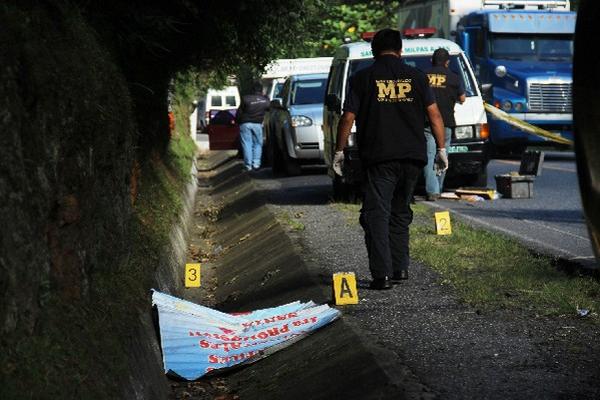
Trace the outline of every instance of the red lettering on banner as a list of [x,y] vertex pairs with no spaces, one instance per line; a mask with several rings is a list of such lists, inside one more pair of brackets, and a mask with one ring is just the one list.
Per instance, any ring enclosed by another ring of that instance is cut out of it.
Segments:
[[241,361],[259,354],[259,352],[255,351],[250,351],[250,352],[233,355],[229,356],[223,356],[209,355],[208,357],[209,363],[218,364],[226,364],[232,361]]
[[[194,332],[190,331],[190,336],[204,337],[208,339],[199,341],[199,345],[204,348],[223,348],[223,344],[226,344],[233,349],[232,343],[236,343],[240,347],[242,342],[257,341],[265,340],[271,337],[277,337],[286,334],[290,331],[290,324],[287,323],[280,326],[274,326],[261,331],[249,336],[230,336],[217,333],[203,332]],[[316,316],[309,319],[307,318],[297,321],[295,321],[291,324],[296,327],[304,325],[312,322],[313,323],[317,321]],[[213,344],[210,343],[215,340],[220,341],[225,343]]]
[[319,320],[318,319],[317,317],[311,317],[310,319],[306,318],[301,320],[295,321],[291,324],[295,327],[298,327],[307,324],[311,323],[315,323]]
[[212,343],[208,341],[204,340],[200,340],[198,345],[202,348],[218,349],[222,349],[223,351],[228,352],[232,350],[237,350],[241,348],[241,343],[228,342],[226,343]]
[[281,321],[293,318],[297,318],[297,313],[295,312],[291,312],[291,313],[280,315],[274,316],[260,320],[250,321],[252,322],[246,322],[241,325],[245,328],[247,328],[253,326],[273,323],[277,321]]

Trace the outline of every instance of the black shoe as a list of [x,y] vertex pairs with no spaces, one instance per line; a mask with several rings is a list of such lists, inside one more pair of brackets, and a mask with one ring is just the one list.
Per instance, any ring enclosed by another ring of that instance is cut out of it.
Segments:
[[429,201],[435,201],[440,199],[440,194],[436,193],[429,194],[429,192],[426,196],[426,200]]
[[369,289],[376,290],[384,290],[391,289],[393,286],[390,281],[388,277],[383,278],[375,279],[369,284]]
[[402,270],[397,273],[394,274],[391,279],[392,283],[400,283],[400,281],[409,279],[408,278],[408,270]]

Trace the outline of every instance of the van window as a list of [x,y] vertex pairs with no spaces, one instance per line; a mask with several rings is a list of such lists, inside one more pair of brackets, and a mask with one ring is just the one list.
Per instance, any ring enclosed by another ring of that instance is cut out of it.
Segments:
[[345,67],[345,63],[343,63],[339,65],[338,70],[338,74],[336,80],[334,90],[335,88],[335,93],[336,93],[341,96],[341,94],[343,87],[344,77]]
[[222,100],[221,96],[211,96],[211,107],[221,107],[222,105]]
[[280,94],[280,98],[282,98],[282,103],[286,106],[289,102],[290,83],[290,79],[286,80],[281,90]]
[[236,101],[236,97],[234,96],[226,96],[225,98],[225,102],[227,106],[231,106],[236,107],[237,105]]
[[281,98],[282,96],[282,94],[281,94],[284,84],[283,82],[279,82],[275,84],[275,87],[273,93],[273,98]]
[[484,57],[485,53],[485,41],[484,34],[483,30],[479,28],[469,29],[469,32],[472,38],[471,41],[471,51],[474,56],[480,57]]
[[[450,60],[449,69],[458,75],[464,86],[466,96],[471,97],[477,95],[475,83],[469,73],[464,59],[458,55],[451,55]],[[431,55],[426,56],[410,57],[402,58],[403,62],[422,71],[425,71],[432,67],[431,60]],[[355,73],[371,65],[375,61],[372,59],[363,59],[359,60],[353,60],[350,65],[348,82],[351,76]]]
[[344,74],[343,74],[345,63],[343,62],[336,62],[331,68],[329,84],[327,94],[334,94],[341,98],[341,92],[343,81]]

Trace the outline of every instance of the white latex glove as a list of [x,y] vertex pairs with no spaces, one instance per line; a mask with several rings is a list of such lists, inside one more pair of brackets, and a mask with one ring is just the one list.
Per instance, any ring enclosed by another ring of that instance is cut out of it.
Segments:
[[434,163],[434,168],[436,175],[440,175],[445,171],[448,169],[448,159],[447,152],[445,148],[438,148],[435,156]]
[[334,171],[337,175],[342,176],[343,174],[342,168],[343,168],[344,159],[344,155],[343,151],[336,151],[333,161],[333,166],[332,166]]

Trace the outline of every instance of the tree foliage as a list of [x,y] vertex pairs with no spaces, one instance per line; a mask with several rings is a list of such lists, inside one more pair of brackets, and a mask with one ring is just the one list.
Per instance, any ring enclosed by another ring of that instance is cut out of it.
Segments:
[[360,40],[361,33],[375,31],[384,28],[396,28],[397,15],[400,1],[368,0],[366,1],[345,1],[323,4],[322,8],[313,16],[314,22],[305,41],[301,47],[302,55],[311,56],[331,56],[339,46],[346,42]]

